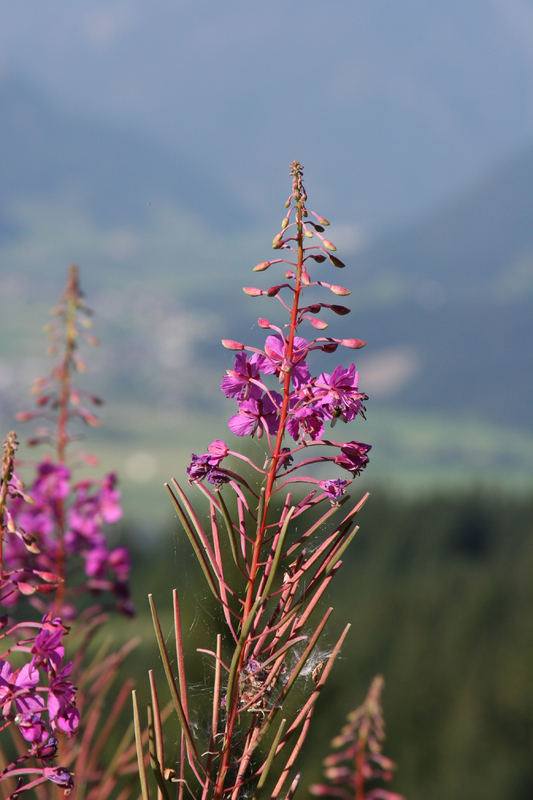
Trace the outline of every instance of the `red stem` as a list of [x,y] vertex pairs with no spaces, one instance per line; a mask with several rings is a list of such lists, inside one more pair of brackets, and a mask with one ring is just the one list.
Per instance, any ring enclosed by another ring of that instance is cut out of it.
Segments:
[[[290,370],[285,373],[283,389],[283,397],[276,440],[267,477],[262,520],[254,545],[242,620],[243,626],[251,611],[259,566],[261,549],[266,529],[266,521],[283,440],[289,410],[290,382]],[[286,361],[289,365],[292,360],[301,288],[301,279],[304,260],[303,233],[303,195],[300,173],[295,175],[294,188],[294,195],[296,202],[296,214],[298,257],[289,333],[286,352]],[[213,795],[213,800],[220,800],[224,793],[224,785],[232,749],[232,741],[238,713],[239,696],[237,691],[232,706],[228,711],[224,746],[216,784]],[[236,673],[237,682],[244,662],[248,652],[248,645],[242,649]]]

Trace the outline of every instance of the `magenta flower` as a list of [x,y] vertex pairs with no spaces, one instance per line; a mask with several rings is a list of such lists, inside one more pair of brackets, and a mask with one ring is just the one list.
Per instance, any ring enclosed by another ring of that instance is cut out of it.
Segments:
[[282,447],[280,451],[279,461],[279,465],[284,468],[287,469],[293,464],[294,460],[289,447]]
[[222,471],[217,468],[221,462],[227,455],[229,451],[226,445],[220,440],[215,440],[208,447],[209,452],[201,455],[191,454],[191,463],[187,469],[190,483],[198,483],[206,478],[209,482],[217,486],[229,481],[229,477]]
[[287,422],[287,429],[292,438],[296,441],[301,437],[307,436],[313,440],[319,439],[322,435],[324,430],[324,421],[325,415],[322,407],[315,405],[308,405],[295,410],[293,414]]
[[259,379],[259,370],[254,362],[255,358],[248,360],[246,353],[241,352],[236,355],[233,370],[227,370],[227,375],[222,379],[221,388],[227,398],[236,398],[241,401],[252,397],[259,398],[262,394],[260,387],[252,383],[250,379]]
[[308,351],[308,341],[298,336],[294,336],[292,361],[286,358],[287,343],[278,336],[271,335],[266,338],[265,345],[265,355],[257,354],[255,362],[260,371],[265,374],[278,374],[282,371],[286,372],[290,370],[293,386],[297,389],[306,384],[311,379],[308,367],[304,360]]
[[351,441],[341,445],[341,454],[334,457],[334,461],[336,464],[351,472],[355,477],[367,466],[369,459],[367,454],[372,446],[367,444]]
[[98,537],[99,542],[93,542],[91,548],[86,552],[85,561],[85,572],[88,577],[97,578],[104,577],[108,563],[109,553],[103,537]]
[[52,501],[66,498],[70,490],[69,482],[70,478],[70,470],[63,464],[55,464],[48,460],[40,463],[37,468],[38,472],[37,478],[33,486],[33,497],[36,499],[46,498]]
[[49,734],[41,743],[34,743],[30,753],[37,758],[45,760],[48,760],[52,758],[56,755],[58,746],[58,741],[56,737]]
[[341,417],[345,421],[352,421],[358,413],[365,411],[361,401],[368,399],[366,395],[358,391],[358,374],[353,363],[348,369],[338,365],[332,374],[322,373],[316,380],[311,393],[327,413],[329,418]]
[[74,700],[76,689],[72,683],[68,678],[72,669],[72,662],[70,662],[51,680],[48,697],[48,710],[53,729],[59,729],[70,736],[75,732],[78,727],[80,719],[79,711],[74,704]]
[[117,483],[117,473],[111,472],[102,479],[101,486],[98,496],[101,516],[105,523],[112,524],[118,521],[122,516],[122,509],[120,505],[120,492],[115,488]]
[[18,728],[24,739],[32,745],[34,750],[38,750],[46,744],[50,738],[48,729],[41,715],[33,712],[21,715],[15,719]]
[[126,547],[118,547],[109,552],[108,563],[110,567],[116,574],[118,578],[125,581],[128,577],[131,566],[131,560],[129,552]]
[[326,479],[328,480],[319,481],[319,485],[333,503],[344,494],[346,487],[349,483],[349,480],[335,479]]
[[51,614],[47,614],[42,618],[43,627],[35,639],[31,651],[33,655],[33,665],[37,667],[41,666],[45,669],[51,668],[55,671],[59,670],[64,656],[65,649],[62,643],[62,638],[67,629],[63,625],[61,619],[57,617],[53,619]]
[[70,789],[74,786],[73,778],[70,772],[65,768],[57,766],[59,767],[43,767],[43,777],[55,783],[60,786]]
[[4,716],[8,716],[12,702],[14,703],[17,713],[24,714],[35,712],[39,713],[44,707],[44,703],[41,697],[37,694],[36,689],[39,682],[39,671],[31,662],[14,671],[8,661],[0,661],[0,705]]
[[[256,432],[258,440],[262,436],[263,430],[267,430],[271,434],[276,433],[278,425],[278,408],[269,395],[265,394],[260,399],[250,398],[239,403],[239,414],[231,417],[228,423],[230,430],[238,436],[245,436],[249,434],[253,437]],[[278,394],[273,392],[271,395],[277,403],[281,403],[281,398]]]

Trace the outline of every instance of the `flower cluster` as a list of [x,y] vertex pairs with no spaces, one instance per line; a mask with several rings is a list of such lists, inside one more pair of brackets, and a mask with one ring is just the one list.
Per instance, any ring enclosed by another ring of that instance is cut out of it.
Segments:
[[[57,736],[65,734],[60,753],[85,790],[100,784],[106,774],[92,741],[109,725],[101,720],[101,712],[128,647],[98,661],[99,681],[96,688],[87,651],[94,632],[108,619],[101,603],[85,608],[79,603],[82,593],[101,596],[111,592],[121,613],[133,615],[128,580],[130,565],[129,552],[123,547],[109,548],[103,527],[117,522],[122,514],[116,476],[113,472],[98,480],[74,479],[73,471],[81,458],[88,464],[98,463],[95,458],[79,451],[74,462],[67,447],[80,436],[71,432],[70,424],[80,420],[89,425],[99,425],[99,419],[81,403],[83,398],[99,406],[99,398],[73,385],[73,374],[85,369],[77,349],[80,336],[95,344],[94,338],[81,330],[91,326],[91,312],[85,306],[79,285],[77,266],[70,267],[67,284],[49,327],[52,354],[61,354],[47,376],[36,379],[32,391],[36,398],[36,411],[18,413],[18,420],[45,419],[28,444],[48,444],[54,453],[38,461],[28,494],[13,470],[16,447],[15,433],[9,434],[5,444],[0,485],[0,600],[16,621],[4,616],[0,626],[0,641],[10,637],[10,644],[0,656],[0,731],[15,726],[30,747],[1,771],[0,780],[16,784],[12,797],[48,781],[64,788],[66,795],[74,785],[70,770],[50,764],[58,745]],[[68,631],[64,621],[76,621],[76,646],[72,662],[64,663],[63,635]],[[18,601],[27,596],[43,621],[27,620],[26,610]],[[76,692],[70,673],[79,687],[79,706],[89,710],[89,724],[83,723],[74,702]],[[107,796],[119,778],[113,770],[102,784],[102,796]],[[39,767],[26,763],[37,758]],[[119,696],[117,710],[126,700]]]
[[[2,720],[1,731],[14,724],[28,745],[28,751],[6,766],[0,776],[20,779],[23,774],[37,773],[38,777],[24,786],[24,790],[49,779],[69,789],[72,785],[72,778],[68,770],[45,765],[55,756],[58,744],[57,734],[73,735],[79,726],[80,716],[75,704],[76,689],[69,678],[73,662],[63,663],[65,651],[62,638],[68,630],[60,618],[49,612],[43,616],[41,623],[29,621],[10,624],[6,615],[0,619],[0,641],[15,640],[0,655],[0,715]],[[49,591],[58,586],[59,576],[38,567],[35,563],[39,550],[35,536],[24,531],[20,526],[12,508],[18,505],[30,508],[37,505],[25,491],[13,468],[18,443],[14,431],[5,440],[0,480],[0,596],[4,606],[13,606],[21,594],[30,595],[40,591]],[[28,758],[36,758],[46,763],[39,768],[22,766]],[[23,553],[22,564],[12,557],[14,551]],[[4,569],[4,563],[8,564],[11,569]],[[41,478],[46,483],[49,475]],[[25,657],[24,664],[17,665]],[[55,568],[52,561],[48,566]]]
[[56,734],[60,732],[72,736],[79,724],[79,713],[74,702],[76,690],[69,678],[73,662],[63,665],[65,649],[61,639],[68,630],[59,617],[54,617],[50,613],[44,616],[41,623],[17,623],[2,634],[2,638],[13,635],[22,628],[37,627],[39,632],[33,637],[20,639],[15,647],[10,648],[9,652],[15,651],[29,653],[32,658],[21,667],[14,669],[6,658],[0,659],[0,708],[4,719],[17,725],[23,737],[31,746],[31,754],[39,758],[49,759],[54,755],[57,745]]
[[[14,498],[8,506],[8,510],[17,530],[36,545],[38,554],[29,553],[20,537],[8,539],[5,549],[6,562],[18,569],[28,569],[32,563],[40,570],[54,572],[60,556],[58,530],[66,524],[62,539],[68,558],[82,557],[86,579],[84,585],[92,594],[110,590],[117,598],[119,608],[126,613],[131,613],[128,584],[130,561],[128,551],[122,547],[109,550],[102,526],[117,522],[121,517],[120,495],[116,485],[116,475],[112,472],[99,481],[84,480],[73,483],[70,469],[64,464],[45,459],[36,466],[36,474],[31,489],[32,504],[20,495]],[[14,594],[9,601],[12,606],[18,598]]]
[[[226,397],[237,401],[238,412],[229,419],[228,427],[236,436],[266,437],[275,463],[275,477],[307,467],[314,462],[330,462],[356,476],[366,467],[371,446],[358,441],[340,442],[325,438],[326,425],[333,427],[337,421],[351,422],[359,416],[365,417],[365,402],[369,397],[359,389],[359,376],[354,363],[312,376],[308,360],[314,350],[332,354],[340,346],[352,349],[363,347],[365,342],[358,339],[338,339],[322,336],[309,340],[295,333],[304,322],[324,331],[328,324],[315,316],[325,308],[343,316],[351,310],[345,306],[317,301],[307,306],[300,302],[305,290],[315,287],[327,288],[335,295],[348,295],[350,290],[322,281],[312,281],[307,268],[312,261],[322,263],[328,258],[335,267],[345,266],[332,252],[336,247],[321,235],[329,222],[305,208],[306,195],[301,182],[301,167],[295,162],[292,169],[293,191],[287,203],[289,211],[283,221],[281,233],[274,238],[273,247],[296,252],[297,261],[277,259],[259,264],[254,269],[261,272],[280,262],[290,266],[284,275],[287,282],[264,289],[245,287],[247,295],[274,297],[292,314],[288,332],[263,318],[258,319],[259,326],[269,331],[262,349],[227,340],[222,343],[228,349],[237,351],[233,366],[222,379],[221,388]],[[219,465],[229,450],[211,452],[215,441],[202,456],[193,455],[188,471],[190,482],[200,483],[205,478],[217,487],[231,481],[228,472]],[[333,503],[337,503],[345,493],[352,479],[334,478],[321,481],[307,475],[297,480],[316,484]],[[337,454],[306,459],[292,468],[292,460],[296,453],[315,444],[337,449]],[[283,393],[276,391],[265,382],[266,376],[274,376]],[[318,243],[303,248],[303,238],[318,236]],[[286,432],[294,442],[292,448],[280,446]],[[317,223],[308,220],[309,213],[315,216]],[[289,302],[284,299],[284,292],[289,293]]]

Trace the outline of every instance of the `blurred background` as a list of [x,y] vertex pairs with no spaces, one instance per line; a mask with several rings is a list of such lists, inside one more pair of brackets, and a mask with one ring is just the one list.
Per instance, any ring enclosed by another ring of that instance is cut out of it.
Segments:
[[182,473],[191,451],[202,452],[213,438],[224,437],[229,408],[217,386],[232,358],[218,345],[222,336],[259,343],[256,316],[275,313],[262,301],[243,296],[252,265],[269,258],[290,186],[287,167],[294,157],[304,164],[310,207],[332,220],[331,236],[348,268],[333,279],[353,289],[351,315],[336,324],[335,332],[369,340],[357,360],[363,389],[370,395],[367,422],[359,421],[346,435],[373,444],[371,464],[359,485],[374,494],[336,595],[339,619],[353,616],[354,632],[317,728],[334,734],[346,712],[360,702],[374,671],[385,672],[390,755],[400,762],[397,787],[413,799],[533,797],[531,761],[533,637],[531,623],[533,429],[530,408],[533,391],[533,6],[532,0],[402,1],[217,2],[213,0],[56,0],[3,4],[0,34],[0,265],[2,309],[0,320],[0,423],[7,432],[17,409],[30,407],[27,394],[32,378],[48,371],[43,326],[64,282],[69,263],[76,261],[102,346],[88,354],[87,385],[106,399],[102,427],[91,436],[91,450],[121,475],[125,512],[124,533],[144,555],[136,589],[141,609],[150,582],[190,580],[162,482]]

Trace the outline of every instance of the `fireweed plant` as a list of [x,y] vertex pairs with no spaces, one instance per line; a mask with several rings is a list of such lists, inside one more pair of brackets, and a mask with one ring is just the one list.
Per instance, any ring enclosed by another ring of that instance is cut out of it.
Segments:
[[341,798],[341,800],[404,800],[403,796],[383,788],[383,784],[392,781],[396,764],[382,753],[385,732],[381,701],[381,696],[384,684],[383,676],[378,675],[373,680],[363,703],[348,715],[346,723],[331,743],[332,749],[337,751],[324,758],[324,783],[311,785],[310,790],[313,795],[325,798]]
[[[351,482],[368,464],[370,445],[357,441],[339,441],[331,436],[336,421],[349,422],[364,416],[366,395],[359,387],[355,364],[339,365],[313,376],[309,362],[316,351],[332,355],[341,349],[357,350],[366,344],[361,339],[308,334],[309,327],[320,334],[329,326],[322,314],[349,314],[347,306],[314,299],[322,289],[339,298],[351,294],[347,288],[313,277],[314,268],[345,267],[324,233],[329,221],[308,209],[301,164],[291,163],[292,186],[280,232],[272,240],[281,257],[259,263],[253,270],[258,273],[283,266],[282,281],[267,288],[245,287],[243,292],[252,297],[276,298],[289,319],[282,327],[262,317],[257,323],[267,334],[262,348],[223,339],[224,348],[236,352],[234,363],[222,379],[221,390],[237,405],[228,426],[237,437],[258,439],[265,444],[257,463],[245,453],[230,449],[223,440],[213,441],[202,455],[192,454],[187,480],[207,499],[209,510],[206,522],[175,478],[168,486],[174,507],[227,627],[227,636],[218,635],[214,647],[201,649],[213,669],[211,718],[206,732],[199,731],[187,681],[178,591],[173,594],[177,671],[175,678],[154,603],[150,600],[156,635],[181,734],[177,766],[168,763],[153,672],[149,672],[152,697],[148,710],[151,764],[158,786],[158,798],[174,795],[216,800],[249,797],[292,798],[298,785],[297,759],[307,735],[316,701],[329,675],[350,626],[346,626],[335,644],[325,652],[319,640],[333,609],[328,608],[316,623],[312,615],[341,564],[342,554],[357,531],[356,516],[367,496],[352,505],[347,494]],[[134,719],[138,735],[138,759],[143,799],[150,798],[140,739],[139,711],[133,693]],[[331,477],[316,477],[317,468],[328,468]]]
[[[36,411],[18,413],[19,421],[38,420],[40,424],[28,445],[48,445],[49,453],[37,463],[31,487],[26,494],[13,469],[16,439],[12,432],[5,441],[0,502],[2,533],[0,592],[4,611],[0,639],[9,645],[0,657],[0,691],[1,731],[11,734],[18,756],[10,761],[4,746],[0,781],[10,781],[12,799],[32,787],[40,798],[57,797],[56,783],[72,795],[92,799],[109,797],[123,771],[133,773],[131,740],[124,739],[120,750],[113,755],[111,772],[101,758],[107,739],[130,692],[131,681],[119,691],[113,688],[119,667],[134,643],[130,641],[118,652],[105,645],[94,658],[89,652],[89,644],[108,619],[107,598],[111,597],[119,611],[129,616],[133,613],[128,586],[129,554],[124,547],[109,549],[103,527],[118,521],[122,515],[114,472],[99,480],[74,479],[75,472],[82,463],[95,464],[97,459],[81,451],[72,459],[67,450],[80,436],[70,431],[76,419],[92,427],[100,422],[89,406],[100,405],[100,399],[74,384],[74,375],[86,369],[78,350],[81,336],[93,345],[97,342],[89,331],[92,312],[86,307],[79,285],[78,268],[73,266],[48,331],[51,343],[50,354],[59,358],[47,376],[36,379],[32,391],[36,399]],[[65,662],[64,636],[70,629],[72,660]],[[102,719],[103,703],[108,703],[106,718]],[[31,613],[39,613],[39,621],[29,618]],[[117,692],[113,703],[109,697],[110,691]],[[61,767],[52,765],[56,757]]]

